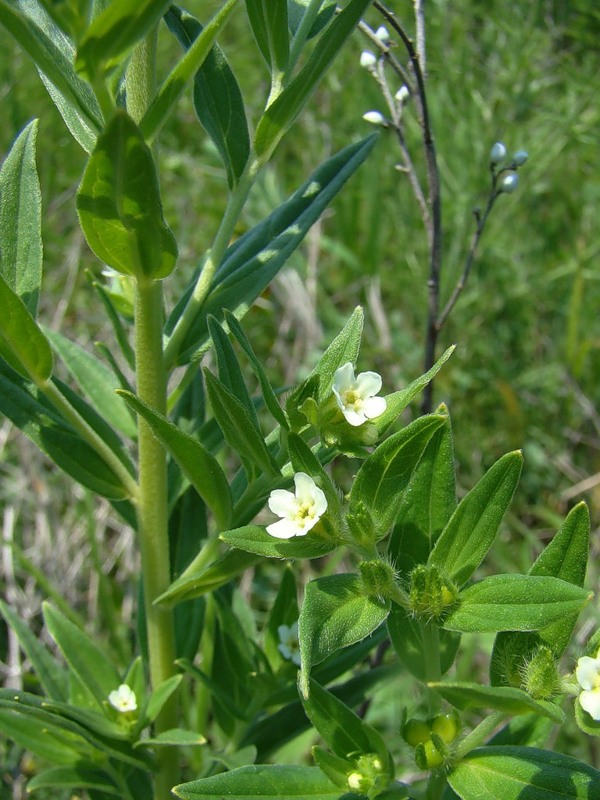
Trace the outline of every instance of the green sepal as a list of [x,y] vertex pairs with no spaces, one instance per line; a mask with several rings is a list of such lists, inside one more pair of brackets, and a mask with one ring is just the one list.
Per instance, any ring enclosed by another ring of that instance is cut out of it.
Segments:
[[431,566],[437,566],[452,580],[459,586],[465,583],[479,565],[487,553],[493,542],[505,513],[511,501],[518,483],[522,467],[523,457],[519,450],[501,457],[485,474],[476,485],[462,500],[437,540],[427,562]]
[[30,793],[44,789],[87,789],[93,792],[100,792],[104,795],[122,797],[122,789],[114,783],[108,774],[94,765],[92,761],[87,764],[80,764],[69,766],[53,767],[40,772],[28,782],[26,790]]
[[365,596],[361,578],[354,574],[339,574],[314,579],[307,584],[299,621],[300,652],[301,656],[300,691],[305,698],[309,695],[309,679],[312,667],[322,661],[328,656],[342,648],[360,641],[377,629],[387,618],[390,608],[390,601]]
[[600,737],[600,721],[595,719],[586,711],[582,708],[578,697],[575,701],[575,720],[579,728],[585,733],[592,736]]
[[592,597],[591,592],[560,579],[548,576],[531,576],[508,574],[491,576],[459,592],[459,606],[443,621],[446,629],[464,632],[537,631],[569,614],[579,613]]
[[347,778],[353,767],[353,763],[332,753],[317,745],[314,745],[311,750],[314,761],[321,771],[335,784],[342,787],[348,788]]
[[176,786],[172,790],[175,795],[183,800],[196,800],[200,798],[207,800],[221,800],[226,797],[230,800],[246,800],[253,798],[269,797],[278,800],[339,800],[340,790],[316,767],[284,765],[266,765],[260,764],[241,767],[230,771]]
[[165,417],[152,409],[135,395],[127,392],[118,392],[133,409],[145,419],[157,437],[174,458],[184,474],[214,514],[219,527],[227,528],[231,522],[232,508],[231,494],[228,481],[216,458],[197,440],[185,433]]
[[0,172],[0,236],[2,243],[0,250],[0,273],[12,291],[21,298],[32,317],[36,317],[42,273],[43,250],[41,232],[41,192],[36,166],[36,143],[38,120],[33,120],[19,135],[5,159]]
[[[401,662],[411,674],[421,681],[427,681],[431,675],[432,666],[431,659],[425,646],[425,634],[423,627],[426,623],[419,620],[399,605],[393,604],[387,621],[387,625],[392,644]],[[439,662],[440,674],[444,675],[453,665],[461,640],[460,634],[439,628],[437,633],[439,640]],[[427,624],[436,625],[432,622]]]
[[462,800],[479,800],[483,797],[516,800],[526,797],[530,800],[548,800],[554,796],[563,800],[590,800],[595,797],[600,797],[600,772],[570,756],[536,748],[501,746],[476,748],[466,755],[448,774],[448,781]]
[[0,356],[20,375],[37,383],[43,383],[51,377],[53,369],[52,352],[48,340],[30,313],[24,302],[10,287],[0,274],[0,305],[2,312],[0,319]]
[[174,269],[177,257],[177,246],[173,235],[163,217],[158,179],[153,156],[138,127],[124,110],[118,110],[114,115],[97,141],[96,146],[88,161],[77,195],[77,207],[80,223],[88,244],[97,257],[118,272],[141,279],[145,278],[160,279],[169,275]]
[[449,703],[460,710],[475,709],[492,709],[512,715],[521,715],[533,713],[549,718],[557,724],[562,724],[565,720],[565,715],[561,708],[552,702],[535,700],[523,690],[513,687],[502,687],[484,686],[476,683],[460,682],[429,682],[428,686],[433,689]]

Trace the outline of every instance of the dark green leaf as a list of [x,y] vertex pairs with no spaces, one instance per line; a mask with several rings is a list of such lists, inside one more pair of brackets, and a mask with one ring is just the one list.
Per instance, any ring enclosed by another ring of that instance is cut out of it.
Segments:
[[286,565],[281,577],[277,593],[269,614],[265,631],[264,653],[275,671],[283,662],[283,658],[278,648],[280,641],[278,629],[281,625],[292,626],[298,619],[299,614],[296,581],[294,573],[290,566]]
[[1,275],[0,277],[0,306],[2,313],[0,320],[0,355],[13,369],[26,378],[30,378],[37,383],[43,383],[50,378],[53,368],[52,352],[48,341],[27,308],[24,302],[10,287]]
[[334,376],[337,369],[349,362],[356,366],[361,342],[364,320],[364,315],[361,306],[355,308],[351,316],[340,333],[334,339],[328,347],[316,366],[308,377],[307,381],[318,378],[319,393],[317,399],[319,403],[325,400],[331,395]]
[[122,789],[115,785],[109,776],[103,771],[93,768],[93,764],[86,766],[80,764],[69,767],[56,767],[44,770],[38,774],[28,782],[27,787],[28,792],[33,792],[42,789],[85,789],[96,790],[112,796],[122,797]]
[[[425,642],[425,633],[422,622],[396,604],[393,604],[387,622],[388,629],[393,646],[400,660],[409,672],[422,681],[427,681],[435,668]],[[443,629],[439,629],[439,666],[440,674],[444,675],[453,664],[460,642],[460,635]]]
[[173,793],[184,800],[195,800],[200,797],[209,800],[223,800],[224,796],[231,800],[255,800],[255,798],[270,797],[279,800],[339,800],[339,788],[334,786],[317,767],[270,765],[251,765],[224,773],[194,781],[174,787]]
[[321,31],[331,19],[335,13],[336,8],[336,4],[335,0],[324,0],[320,4],[320,9],[310,0],[288,0],[288,15],[290,28],[293,34],[296,35],[300,24],[306,25],[304,18],[309,12],[309,7],[311,7],[311,18],[307,38],[311,38]]
[[286,69],[289,53],[288,13],[287,0],[246,0],[246,7],[250,23],[259,48],[273,74],[282,73]]
[[37,720],[12,710],[0,709],[0,733],[23,748],[50,763],[66,765],[76,763],[86,751],[90,756],[93,751],[83,740],[62,731],[58,728],[42,728]]
[[244,406],[246,411],[252,419],[257,429],[259,425],[254,404],[247,388],[237,357],[226,333],[214,317],[210,316],[208,320],[208,327],[217,361],[218,379]]
[[21,298],[30,314],[35,318],[42,275],[41,195],[35,157],[38,120],[34,120],[26,126],[13,145],[0,170],[0,273],[12,291]]
[[153,157],[139,129],[125,111],[118,110],[100,137],[86,167],[77,195],[77,206],[81,226],[90,247],[101,260],[119,272],[138,277],[164,278],[173,271],[177,256],[177,247],[172,233],[163,218],[159,186]]
[[519,480],[523,459],[520,450],[507,454],[498,460],[463,499],[440,535],[428,559],[428,564],[437,566],[450,578],[460,586],[469,578],[486,555],[494,540],[504,515],[510,503]]
[[263,527],[251,525],[221,533],[219,538],[223,541],[232,546],[248,552],[267,557],[289,559],[306,559],[319,558],[334,550],[338,546],[337,542],[320,534],[313,529],[306,536],[296,537],[289,539],[279,539],[270,535]]
[[534,713],[548,718],[559,724],[563,723],[565,719],[564,713],[560,707],[551,702],[535,700],[523,690],[512,687],[498,687],[484,686],[474,683],[461,682],[447,683],[434,682],[427,684],[437,692],[449,703],[460,710],[465,710],[471,708],[484,709],[493,709],[513,715],[520,715]]

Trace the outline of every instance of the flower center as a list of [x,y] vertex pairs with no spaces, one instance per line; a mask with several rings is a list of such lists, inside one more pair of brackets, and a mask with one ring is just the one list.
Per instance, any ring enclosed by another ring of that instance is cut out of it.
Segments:
[[314,502],[310,501],[305,501],[298,504],[297,510],[295,515],[295,519],[297,523],[303,526],[314,518],[315,515],[314,510]]
[[348,407],[352,407],[356,410],[359,410],[363,403],[363,399],[359,392],[354,389],[349,389],[343,394],[344,405]]

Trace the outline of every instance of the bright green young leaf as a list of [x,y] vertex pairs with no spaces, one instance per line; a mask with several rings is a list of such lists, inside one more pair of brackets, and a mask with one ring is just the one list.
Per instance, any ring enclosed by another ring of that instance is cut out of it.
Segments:
[[592,800],[600,795],[600,772],[570,756],[534,748],[501,746],[474,749],[449,772],[448,779],[451,786],[463,800],[541,800]]
[[134,47],[141,41],[160,20],[170,4],[168,0],[119,0],[110,4],[98,15],[87,29],[77,51],[76,66],[78,71],[93,82],[98,78],[121,65]]
[[334,376],[338,368],[349,362],[356,366],[361,342],[364,320],[364,314],[362,309],[359,305],[354,310],[351,316],[340,333],[334,339],[328,347],[316,366],[306,380],[318,377],[319,381],[319,393],[317,398],[319,403],[328,398],[331,394]]
[[288,15],[290,28],[294,36],[297,36],[300,26],[308,28],[306,36],[307,40],[311,38],[321,31],[334,15],[336,7],[336,0],[324,0],[320,3],[311,2],[311,0],[288,0]]
[[338,756],[323,748],[315,744],[312,748],[312,754],[314,762],[329,779],[335,784],[345,789],[348,788],[348,776],[351,771],[355,769],[355,762]]
[[287,0],[246,0],[246,7],[248,16],[256,41],[263,56],[272,73],[283,73],[287,65],[289,52],[288,11]]
[[226,333],[214,317],[210,316],[208,320],[208,327],[216,357],[219,381],[244,405],[246,411],[252,419],[257,429],[259,425],[255,407],[245,382],[238,359]]
[[[393,603],[387,621],[387,625],[392,644],[400,660],[409,672],[422,681],[427,681],[431,676],[434,668],[427,648],[425,632],[423,628],[423,623],[398,605]],[[440,674],[444,675],[453,665],[460,642],[460,635],[455,632],[439,629],[437,633],[439,640],[440,661],[439,666]]]
[[444,621],[444,628],[461,632],[537,631],[567,615],[579,612],[592,597],[592,593],[554,577],[509,574],[489,576],[459,593],[459,606]]
[[36,316],[42,273],[41,194],[36,165],[36,142],[38,122],[34,120],[26,126],[13,145],[0,170],[0,273],[12,291],[21,298],[32,317]]
[[[70,119],[74,121],[79,131],[79,135],[74,133],[75,137],[87,151],[91,150],[95,137],[102,127],[102,116],[93,93],[88,85],[76,74],[71,60],[72,54],[72,46],[66,38],[58,29],[51,35],[49,27],[45,24],[38,7],[30,3],[21,10],[17,10],[11,2],[0,0],[0,22],[32,59],[40,71],[45,84],[68,125]],[[67,114],[62,112],[68,108]]]
[[441,695],[447,702],[460,710],[465,710],[470,708],[483,709],[492,709],[514,715],[520,715],[534,713],[547,717],[558,724],[562,724],[566,718],[561,708],[553,703],[545,701],[537,701],[524,691],[513,687],[499,687],[485,686],[474,683],[460,682],[451,683],[431,682],[428,685]]
[[[349,178],[366,158],[374,146],[378,135],[372,135],[337,153],[320,166],[292,196],[264,220],[231,245],[217,271],[208,296],[177,354],[172,355],[178,364],[187,363],[207,338],[207,315],[212,314],[218,319],[222,318],[223,309],[234,310],[243,304],[250,304],[272,280],[303,239],[307,232]],[[190,286],[174,309],[167,325],[167,333],[171,333],[189,299],[198,276],[197,272]]]
[[180,685],[183,677],[180,673],[164,681],[152,691],[145,709],[145,718],[150,722],[154,721],[169,698],[176,691]]
[[293,123],[314,90],[330,66],[341,48],[360,20],[361,16],[370,4],[371,0],[351,0],[325,31],[309,58],[298,74],[270,106],[266,110],[257,127],[255,138],[256,153],[263,162],[267,160],[283,136]]
[[307,697],[309,693],[309,678],[312,667],[337,650],[364,639],[383,623],[389,614],[390,606],[389,601],[379,601],[364,594],[364,590],[360,577],[353,574],[338,574],[314,579],[307,584],[299,621],[299,634],[302,665],[300,684],[302,696]]
[[21,714],[15,711],[0,709],[0,734],[14,742],[20,747],[32,753],[50,763],[66,765],[73,764],[86,754],[91,755],[93,751],[84,741],[72,735],[67,734],[59,729],[42,728],[37,720]]
[[86,167],[77,195],[77,207],[81,226],[90,247],[101,260],[119,272],[133,276],[157,279],[167,277],[175,267],[177,248],[173,235],[163,218],[159,186],[153,157],[139,129],[125,111],[119,110],[115,114],[100,137]]
[[355,478],[350,494],[349,515],[356,515],[358,519],[362,519],[362,509],[367,508],[373,523],[373,537],[378,540],[384,537],[395,522],[402,500],[403,493],[431,437],[446,421],[445,415],[429,415],[418,419],[380,444],[372,454],[364,461]]
[[248,552],[267,557],[287,559],[304,559],[319,558],[334,550],[338,546],[337,542],[320,534],[313,529],[305,536],[288,539],[279,539],[270,535],[264,528],[254,525],[250,525],[221,533],[219,538],[223,541],[232,546]]
[[263,797],[269,797],[275,800],[338,800],[340,793],[339,787],[332,784],[318,768],[305,766],[261,765],[248,766],[176,786],[173,790],[174,796],[187,800],[195,800],[200,797],[206,800],[222,800],[226,797],[230,800],[256,800]]
[[101,708],[108,699],[108,695],[120,685],[121,681],[117,671],[102,649],[82,630],[76,626],[49,604],[44,603],[44,619],[49,632],[57,644],[70,668],[94,697]]
[[205,369],[204,373],[208,395],[214,415],[229,445],[237,452],[244,461],[256,466],[264,473],[275,476],[279,474],[279,470],[271,454],[259,429],[242,404],[233,393],[216,378],[212,374],[209,370]]
[[[223,131],[223,122],[228,125],[235,121],[239,123],[239,118],[224,107],[235,97],[236,86],[232,73],[219,68],[219,54],[224,62],[221,51],[211,52],[217,36],[228,20],[237,0],[227,0],[203,30],[190,16],[186,19],[187,25],[183,26],[182,34],[185,38],[183,43],[187,51],[164,82],[140,124],[141,131],[148,142],[152,141],[173,112],[187,85],[210,57],[210,66],[204,69],[204,75],[208,75],[213,79],[216,74],[218,83],[212,86],[211,99],[216,99],[216,92],[219,92],[216,111],[218,116],[214,116],[215,108],[211,109],[210,120],[213,125],[213,130],[225,137],[219,137],[219,143],[226,142],[228,145],[233,133],[227,130]],[[183,22],[176,9],[169,9],[168,24],[173,25],[173,20],[179,21],[178,29]],[[199,84],[206,89],[207,81],[199,77],[195,82],[195,89]],[[219,94],[223,89],[228,93],[224,96]],[[243,137],[243,128],[239,135]],[[236,155],[240,148],[236,146]],[[209,118],[208,112],[204,117]]]
[[[426,563],[434,544],[454,512],[457,504],[456,495],[453,439],[450,419],[447,415],[444,425],[434,432],[412,476],[399,508],[397,520],[389,540],[388,553],[396,568],[407,574],[418,564]],[[441,407],[437,413],[446,413],[445,407]]]
[[494,540],[505,513],[511,501],[520,477],[523,459],[520,450],[507,454],[498,460],[463,499],[439,537],[428,559],[428,564],[437,566],[450,578],[460,586],[466,582],[486,555]]
[[230,489],[226,476],[214,456],[198,441],[182,431],[162,415],[152,409],[133,394],[126,392],[119,392],[129,405],[146,420],[157,437],[171,454],[187,478],[215,515],[218,526],[227,528],[231,520],[232,507]]
[[197,732],[185,729],[169,729],[147,739],[143,739],[136,743],[136,746],[141,747],[173,746],[177,747],[186,746],[198,746],[206,744],[206,738]]
[[108,367],[79,345],[55,331],[47,330],[45,332],[52,346],[92,405],[109,424],[130,438],[135,438],[137,431],[134,419],[124,401],[115,392],[119,385],[112,372]]
[[52,354],[49,342],[31,315],[24,302],[10,287],[1,275],[0,277],[0,307],[2,311],[0,318],[0,356],[19,374],[38,383],[43,383],[50,378],[53,368]]
[[90,4],[89,0],[40,0],[41,4],[54,21],[71,40],[77,41],[87,26],[90,8]]
[[[239,86],[221,48],[215,44],[194,77],[194,106],[200,122],[214,143],[225,165],[229,186],[233,187],[242,175],[250,154],[250,140],[243,100]],[[188,49],[202,30],[202,26],[188,13],[172,5],[165,15],[166,24],[184,48]]]
[[94,790],[110,796],[122,797],[122,789],[114,783],[106,772],[93,767],[93,761],[88,765],[79,765],[50,768],[42,771],[33,777],[27,784],[27,789],[29,793],[43,789],[85,789]]

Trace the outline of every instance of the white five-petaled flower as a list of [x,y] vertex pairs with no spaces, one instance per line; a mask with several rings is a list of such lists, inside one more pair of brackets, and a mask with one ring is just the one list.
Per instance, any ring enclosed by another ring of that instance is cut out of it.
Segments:
[[134,691],[127,684],[121,684],[117,690],[111,691],[108,697],[109,703],[117,710],[122,713],[134,711],[137,709],[137,703]]
[[283,625],[278,626],[278,633],[280,642],[278,645],[278,650],[284,658],[291,661],[299,667],[301,662],[299,646],[298,629],[298,622],[296,621],[291,626]]
[[355,377],[353,363],[347,362],[334,373],[333,391],[338,405],[348,423],[354,427],[358,427],[368,420],[380,416],[386,409],[386,398],[374,396],[381,390],[382,382],[381,376],[374,372],[364,372]]
[[576,678],[582,689],[579,695],[579,701],[582,708],[596,721],[600,721],[600,649],[597,654],[596,658],[585,656],[578,659],[576,671]]
[[266,531],[276,538],[287,539],[296,536],[304,536],[315,526],[328,507],[325,495],[310,476],[303,472],[299,472],[294,475],[295,493],[277,488],[271,492],[268,502],[270,510],[282,519],[267,526]]

